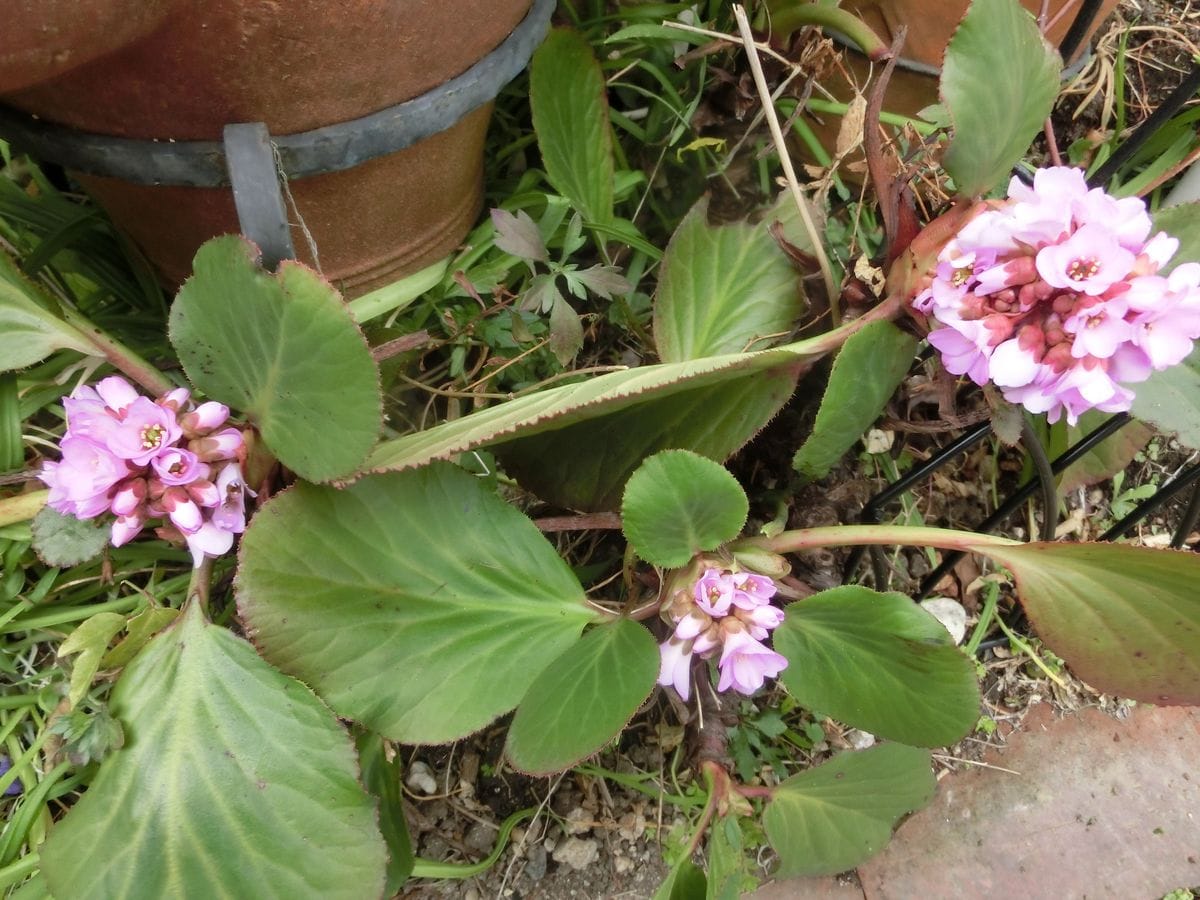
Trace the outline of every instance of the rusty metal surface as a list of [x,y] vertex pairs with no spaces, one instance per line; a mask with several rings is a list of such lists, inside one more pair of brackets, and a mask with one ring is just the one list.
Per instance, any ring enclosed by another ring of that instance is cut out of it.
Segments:
[[16,91],[60,75],[145,37],[161,24],[180,0],[7,0],[0,9],[0,94]]

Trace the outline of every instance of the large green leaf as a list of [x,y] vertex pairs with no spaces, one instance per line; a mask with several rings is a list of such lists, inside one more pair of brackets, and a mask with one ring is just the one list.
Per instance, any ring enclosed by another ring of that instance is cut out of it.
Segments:
[[1022,158],[1050,112],[1059,89],[1061,62],[1055,50],[1043,39],[1034,17],[1015,0],[975,0],[947,46],[940,81],[941,95],[955,129],[944,157],[944,166],[962,195],[982,195],[1008,179],[1012,168]]
[[1160,372],[1156,372],[1145,382],[1133,386],[1135,397],[1132,409],[1132,414],[1166,432],[1174,432],[1182,443],[1192,448],[1200,449],[1200,347],[1196,347],[1188,358],[1179,364]]
[[41,851],[43,873],[55,898],[265,898],[327,897],[354,899],[381,895],[386,855],[371,801],[356,778],[357,767],[349,737],[307,687],[269,667],[244,640],[205,621],[194,603],[171,629],[154,639],[126,669],[111,695],[111,710],[123,723],[127,737],[124,748],[106,757],[87,792],[52,830]]
[[801,370],[828,350],[832,338],[825,336],[771,350],[715,357],[682,363],[651,365],[613,373],[528,395],[416,433],[381,443],[367,460],[367,468],[377,471],[403,470],[484,446],[494,446],[507,467],[530,490],[563,505],[587,509],[616,509],[626,480],[646,456],[663,449],[684,448],[722,461],[753,436],[790,397]]
[[284,262],[274,276],[257,267],[255,247],[240,237],[224,236],[205,243],[196,255],[193,275],[180,290],[170,315],[170,337],[191,382],[207,394],[250,415],[270,448],[283,463],[307,480],[324,481],[354,473],[374,444],[381,426],[381,398],[378,373],[367,343],[337,293],[315,273],[297,262]]
[[81,333],[46,310],[37,300],[39,292],[4,251],[0,250],[0,372],[31,366],[58,349],[71,349],[86,354],[99,355],[98,350]]
[[591,222],[606,222],[612,218],[614,169],[605,80],[588,41],[578,32],[565,28],[553,29],[532,58],[530,74],[530,95],[533,123],[547,176],[553,186],[569,200]]
[[768,838],[780,857],[778,877],[830,874],[853,868],[884,847],[898,818],[925,806],[933,796],[935,785],[929,752],[897,744],[882,744],[864,751],[842,753],[827,762],[783,781],[775,789],[762,817]]
[[647,459],[628,480],[622,504],[622,526],[625,534],[641,558],[655,565],[666,567],[682,567],[698,552],[712,550],[738,536],[748,516],[748,501],[744,491],[728,470],[711,460],[688,451],[662,451]]
[[366,477],[343,491],[301,483],[269,501],[254,517],[243,539],[237,587],[239,606],[251,636],[269,661],[309,683],[337,712],[395,740],[410,743],[439,743],[461,738],[515,707],[539,673],[574,643],[586,623],[592,620],[579,581],[529,519],[494,495],[476,478],[446,463],[419,470]]
[[1020,598],[1040,638],[1082,678],[1096,689],[1159,705],[1200,705],[1200,554],[1111,544],[1030,543],[976,548],[1014,572]]
[[851,337],[842,347],[834,361],[827,386],[811,434],[795,455],[793,465],[805,478],[816,479],[823,478],[877,418],[911,366],[916,348],[916,340],[890,322],[880,321],[866,327]]
[[660,669],[658,644],[644,625],[624,618],[591,629],[540,672],[517,708],[506,742],[506,754],[518,770],[534,774],[548,774],[566,769],[599,750],[622,730],[654,687]]
[[954,644],[945,628],[930,614],[903,594],[883,594],[858,586],[842,586],[787,605],[785,622],[774,632],[775,647],[790,662],[781,677],[788,690],[801,704],[885,738],[927,747],[948,746],[970,732],[979,716],[980,696],[972,663]]
[[789,331],[805,307],[798,274],[770,234],[767,221],[754,226],[744,222],[712,227],[707,222],[707,199],[699,200],[675,231],[664,255],[654,310],[654,336],[659,355],[663,362],[678,362],[746,350],[763,337]]
[[1180,241],[1179,248],[1162,271],[1167,274],[1177,265],[1188,262],[1200,262],[1200,202],[1191,202],[1158,210],[1152,217],[1155,231],[1165,231]]

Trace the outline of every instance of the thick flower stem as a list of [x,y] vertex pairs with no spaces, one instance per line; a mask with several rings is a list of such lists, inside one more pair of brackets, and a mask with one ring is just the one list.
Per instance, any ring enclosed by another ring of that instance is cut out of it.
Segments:
[[200,605],[202,611],[207,615],[214,560],[207,556],[198,567],[194,567],[188,586],[186,596],[189,603],[193,601]]
[[771,23],[773,32],[784,39],[799,28],[810,24],[839,32],[851,41],[874,62],[888,58],[890,50],[883,40],[862,20],[848,11],[833,6],[815,2],[796,2],[785,5],[777,6],[774,10]]
[[834,526],[786,531],[769,538],[748,538],[731,548],[748,547],[782,554],[835,546],[890,545],[926,546],[946,550],[987,553],[987,548],[1016,545],[1021,542],[997,536],[945,529],[878,524]]
[[65,321],[81,333],[99,352],[112,365],[154,396],[160,396],[174,389],[176,385],[155,367],[147,361],[100,329],[73,309],[65,307],[62,314]]

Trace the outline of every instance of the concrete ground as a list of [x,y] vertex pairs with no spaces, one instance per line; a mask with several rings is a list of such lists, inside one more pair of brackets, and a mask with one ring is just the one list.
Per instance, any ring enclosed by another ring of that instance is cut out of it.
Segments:
[[754,900],[939,900],[943,898],[1006,897],[1063,900],[1156,900],[1172,890],[1200,886],[1200,709],[1137,707],[1121,722],[1093,708],[1062,718],[1043,705],[1033,710],[1002,751],[992,752],[983,762],[996,768],[973,767],[942,779],[932,804],[903,823],[888,848],[858,869],[855,877],[790,880],[766,885],[753,895]]

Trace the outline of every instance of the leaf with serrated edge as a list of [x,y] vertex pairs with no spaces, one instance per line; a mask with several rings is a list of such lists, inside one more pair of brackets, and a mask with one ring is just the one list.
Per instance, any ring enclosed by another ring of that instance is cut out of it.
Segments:
[[170,337],[191,382],[210,396],[248,414],[261,431],[265,443],[286,466],[308,480],[325,481],[354,473],[378,438],[382,409],[378,372],[365,339],[336,292],[314,272],[296,262],[285,261],[274,276],[256,267],[256,248],[238,236],[210,239],[196,254],[194,275],[182,286],[170,313]]
[[745,493],[734,477],[718,463],[689,451],[674,450],[661,452],[647,459],[628,480],[622,503],[622,528],[641,559],[661,567],[681,567],[698,552],[712,550],[738,536],[748,516],[748,502]]
[[43,562],[50,566],[65,567],[75,566],[99,556],[109,542],[111,532],[109,527],[102,525],[95,519],[81,520],[73,516],[61,513],[47,506],[42,508],[32,521],[33,548]]
[[955,128],[944,158],[944,166],[962,195],[980,195],[1005,182],[1048,116],[1058,94],[1061,62],[1055,50],[1044,40],[1033,16],[1014,0],[974,0],[947,46],[940,79],[940,93]]
[[653,317],[655,342],[662,362],[678,362],[745,350],[759,339],[789,331],[805,307],[798,273],[768,232],[768,221],[753,226],[744,222],[712,227],[707,222],[707,199],[699,200],[675,231],[664,256]]
[[864,751],[840,753],[827,762],[784,780],[775,789],[762,817],[768,839],[780,857],[779,877],[831,874],[853,868],[880,850],[887,842],[898,818],[926,806],[937,786],[931,770],[929,752],[898,744],[882,744]]
[[867,326],[849,339],[835,357],[828,384],[815,420],[812,433],[796,453],[793,464],[800,473],[811,479],[823,478],[874,422],[910,368],[916,349],[916,340],[890,322],[882,321]]
[[945,629],[932,615],[899,593],[882,594],[863,587],[844,585],[788,605],[784,622],[774,633],[774,646],[790,663],[780,676],[788,690],[802,705],[884,738],[921,746],[934,747],[950,745],[971,731],[979,716],[980,695],[972,663],[955,645]]
[[299,483],[260,508],[243,537],[237,588],[239,608],[252,638],[269,661],[309,683],[337,712],[393,739],[407,743],[441,743],[464,737],[515,707],[539,673],[574,643],[586,623],[597,618],[586,606],[582,587],[555,550],[528,518],[487,490],[478,479],[449,464],[440,463],[420,470],[367,477],[342,490]]
[[530,100],[533,124],[546,173],[551,184],[561,193],[591,222],[608,222],[613,214],[613,160],[605,80],[588,41],[579,33],[567,28],[555,28],[532,57],[530,69]]
[[106,757],[86,793],[53,828],[40,850],[43,873],[55,897],[186,898],[364,898],[382,893],[386,855],[371,801],[357,780],[355,758],[347,734],[307,687],[269,667],[242,639],[205,621],[197,604],[191,604],[176,624],[153,640],[124,671],[111,696],[111,712],[123,723],[128,737],[124,748]]
[[547,774],[563,770],[596,752],[619,733],[653,689],[661,666],[657,643],[645,626],[625,618],[591,629],[539,674],[518,706],[506,741],[506,755],[518,770],[532,774]]
[[[626,478],[646,456],[661,449],[686,448],[721,461],[753,436],[790,397],[801,370],[828,351],[832,338],[828,335],[774,349],[679,363],[642,366],[535,393],[414,434],[379,444],[365,466],[374,471],[403,470],[484,446],[508,445],[498,452],[524,470],[529,484],[518,471],[516,477],[537,494],[570,480],[559,476],[584,468],[589,474],[578,477],[585,485],[567,493],[562,502],[577,508],[616,508]],[[552,451],[556,444],[578,454],[559,456]],[[610,417],[620,413],[621,429],[614,428]]]
[[1111,544],[1030,543],[975,548],[1010,569],[1016,578],[1019,596],[1039,638],[1082,679],[1100,691],[1160,705],[1200,705],[1200,554]]

